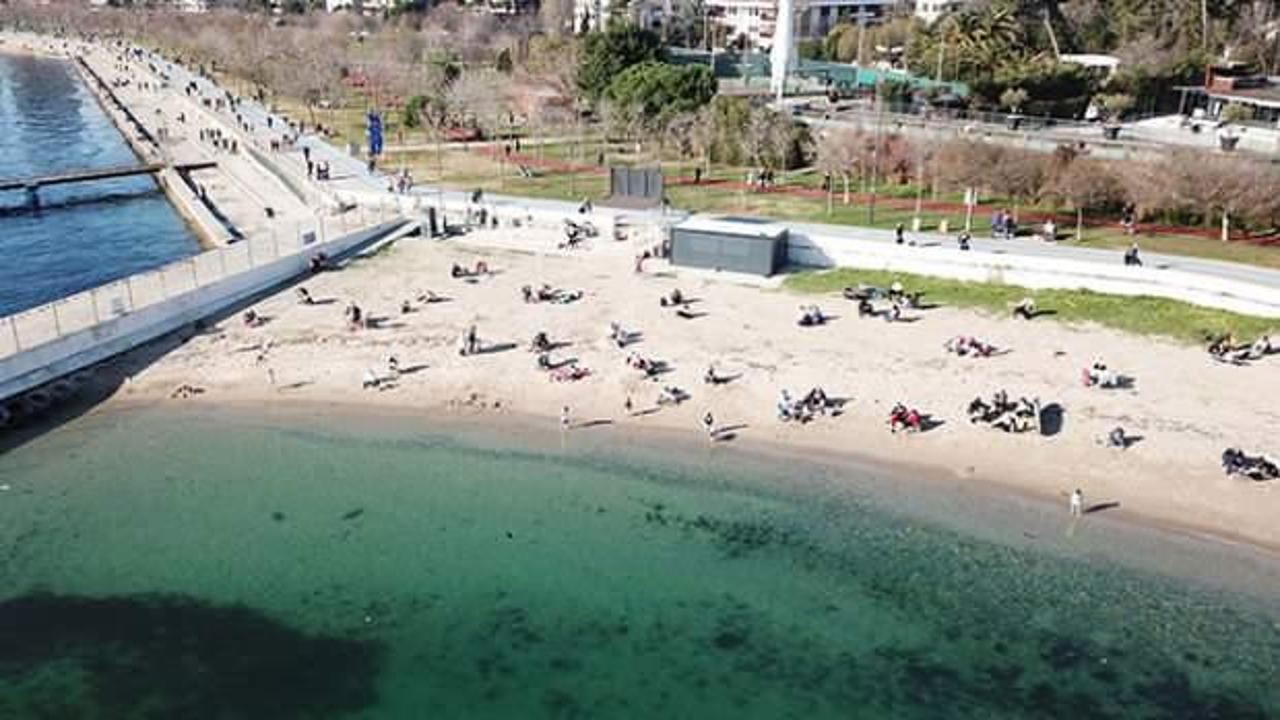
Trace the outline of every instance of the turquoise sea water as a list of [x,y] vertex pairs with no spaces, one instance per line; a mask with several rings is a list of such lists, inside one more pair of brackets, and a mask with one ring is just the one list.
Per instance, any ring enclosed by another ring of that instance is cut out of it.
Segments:
[[187,409],[102,412],[73,421],[0,456],[0,596],[0,717],[151,718],[1260,718],[1280,716],[1280,627],[1262,602],[1139,572],[1106,560],[1072,558],[1070,536],[1043,552],[1026,543],[1000,543],[888,508],[861,481],[833,468],[745,460],[734,449],[674,454],[646,462],[642,451],[579,446],[590,434],[525,438],[506,431],[448,432],[403,422],[312,414],[288,419]]

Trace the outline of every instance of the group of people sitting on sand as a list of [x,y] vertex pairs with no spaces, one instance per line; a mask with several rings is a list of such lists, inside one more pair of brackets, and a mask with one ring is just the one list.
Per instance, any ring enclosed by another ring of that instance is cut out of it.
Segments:
[[529,285],[524,285],[521,289],[522,297],[525,303],[535,303],[546,302],[562,304],[572,303],[582,298],[584,294],[582,290],[570,291],[558,289],[544,283],[536,289]]
[[588,377],[591,373],[590,369],[577,365],[575,362],[570,364],[556,368],[550,371],[549,376],[553,382],[574,382]]
[[968,415],[971,423],[984,425],[1007,432],[1016,433],[1028,432],[1039,427],[1040,406],[1038,401],[1022,397],[1015,401],[1010,399],[1006,391],[1000,390],[989,401],[977,396],[968,406]]
[[1129,379],[1111,370],[1104,362],[1096,361],[1087,368],[1084,368],[1081,373],[1082,384],[1086,387],[1096,387],[1106,389],[1110,389],[1123,387]]
[[915,408],[911,408],[898,401],[890,411],[888,422],[892,433],[896,433],[900,430],[907,432],[921,432],[924,428],[924,415]]
[[1222,453],[1222,464],[1224,471],[1227,475],[1239,475],[1258,482],[1280,479],[1280,466],[1262,455],[1250,456],[1237,448],[1229,448]]
[[989,357],[997,352],[997,348],[993,345],[980,340],[976,337],[960,335],[950,339],[943,345],[946,351],[961,357]]
[[242,315],[242,321],[245,327],[253,328],[260,327],[266,323],[266,318],[252,309],[248,309]]
[[171,392],[169,397],[173,399],[189,399],[205,393],[205,389],[201,387],[192,385],[187,383],[183,383],[177,387]]
[[609,328],[607,336],[609,341],[613,343],[618,349],[623,349],[637,338],[637,334],[627,330],[617,322],[610,322]]
[[1262,359],[1269,355],[1280,352],[1280,347],[1275,346],[1268,335],[1262,335],[1251,344],[1238,344],[1234,336],[1229,333],[1216,338],[1209,344],[1208,349],[1209,354],[1216,359],[1221,361],[1239,364]]
[[817,305],[800,306],[800,315],[797,321],[798,326],[803,327],[814,327],[824,325],[828,319]]
[[311,257],[308,261],[310,273],[315,274],[331,268],[331,263],[326,253],[321,252]]
[[477,260],[473,269],[467,269],[455,262],[452,264],[450,273],[452,279],[469,279],[481,277],[490,274],[490,270],[486,262],[482,260]]
[[781,390],[777,405],[777,412],[779,420],[785,422],[795,421],[803,424],[808,422],[818,415],[826,416],[832,409],[838,407],[839,403],[828,396],[822,388],[814,387],[800,399],[794,399],[787,390]]
[[689,310],[688,307],[693,301],[688,298],[677,288],[672,290],[671,294],[660,297],[660,307],[672,307],[676,308],[676,315],[685,319],[696,319],[699,315]]
[[[904,308],[921,308],[922,292],[908,293],[900,282],[895,281],[887,289],[860,283],[855,287],[845,287],[842,292],[845,298],[857,302],[858,313],[859,317],[881,317],[887,321],[892,322],[901,320]],[[878,311],[875,305],[876,300],[888,300],[888,307]]]
[[564,220],[565,228],[565,240],[558,245],[558,249],[577,249],[582,246],[586,239],[596,237],[598,232],[594,225],[587,221],[576,222],[567,218]]
[[647,377],[655,377],[663,372],[667,365],[663,361],[650,359],[642,356],[637,353],[632,353],[627,356],[626,361],[627,366],[641,372]]

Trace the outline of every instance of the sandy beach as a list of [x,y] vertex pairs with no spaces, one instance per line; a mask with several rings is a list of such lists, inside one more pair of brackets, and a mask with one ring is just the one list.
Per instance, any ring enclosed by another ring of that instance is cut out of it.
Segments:
[[[223,319],[131,377],[115,403],[356,404],[432,414],[523,414],[540,416],[553,426],[568,405],[574,433],[608,433],[617,443],[646,428],[675,429],[700,439],[708,411],[727,437],[718,446],[761,443],[804,454],[844,454],[886,464],[906,463],[1013,491],[1062,501],[1074,487],[1106,515],[1165,525],[1280,550],[1276,487],[1223,476],[1218,456],[1228,445],[1266,453],[1280,417],[1260,399],[1280,396],[1274,358],[1245,368],[1216,364],[1199,348],[1041,320],[1026,322],[943,308],[911,312],[912,323],[859,319],[853,302],[791,294],[770,283],[648,266],[643,276],[633,273],[630,247],[600,242],[584,251],[556,251],[556,235],[532,230],[517,237],[509,231],[481,231],[448,242],[410,239],[302,282],[317,303],[304,306],[289,288],[252,306],[267,322],[250,328],[237,316]],[[1001,390],[1063,406],[1064,424],[1054,436],[1009,435],[969,423],[965,413],[969,400]],[[800,397],[814,386],[848,402],[842,414],[803,424],[779,422],[774,407],[781,389]],[[550,355],[555,363],[572,360],[592,373],[582,380],[558,383],[538,368],[527,344],[539,330],[564,345]],[[886,424],[889,409],[900,401],[944,421],[925,434],[891,434]],[[1131,390],[1103,390],[1081,386],[1080,370],[1098,359],[1136,380]],[[1010,352],[990,358],[961,358],[944,353],[943,343],[957,333],[978,336]],[[545,284],[585,295],[568,304],[523,302],[521,287]],[[816,301],[833,320],[821,328],[797,327],[798,307]],[[630,352],[669,364],[670,372],[649,379],[626,364]],[[677,288],[693,299],[693,320],[678,317],[658,299]],[[1099,441],[1116,424],[1142,439],[1127,450],[1106,449]],[[353,302],[378,321],[375,328],[351,330],[343,318],[344,307]],[[642,335],[636,344],[620,350],[606,338],[611,321]],[[451,265],[473,266],[485,260],[493,273],[470,281],[450,278]],[[459,337],[475,324],[485,353],[460,357]],[[692,396],[677,407],[655,405],[662,386],[677,386]],[[361,388],[368,370],[386,379],[394,355],[402,372],[377,390]],[[703,374],[710,363],[733,381],[717,386],[703,384]],[[183,383],[205,390],[191,399],[169,397]],[[415,300],[429,289],[449,300],[435,304]]]

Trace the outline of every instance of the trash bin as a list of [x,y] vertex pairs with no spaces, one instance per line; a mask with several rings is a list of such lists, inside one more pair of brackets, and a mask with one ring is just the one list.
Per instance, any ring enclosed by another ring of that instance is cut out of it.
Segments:
[[1019,115],[1009,115],[1006,119],[1006,125],[1009,130],[1015,131],[1019,130],[1023,122],[1024,118]]

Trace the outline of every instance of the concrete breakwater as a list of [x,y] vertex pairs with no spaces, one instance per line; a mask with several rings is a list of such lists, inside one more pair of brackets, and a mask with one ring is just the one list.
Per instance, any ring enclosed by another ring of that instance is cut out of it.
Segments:
[[[337,258],[381,241],[389,241],[414,231],[417,225],[388,215],[372,226],[348,232],[327,240],[315,237],[298,238],[283,244],[276,238],[261,238],[218,249],[0,320],[0,400],[18,398],[69,375],[234,306],[308,272],[309,259],[319,254]],[[7,408],[4,416],[42,409],[44,400],[27,398],[16,407]]]

